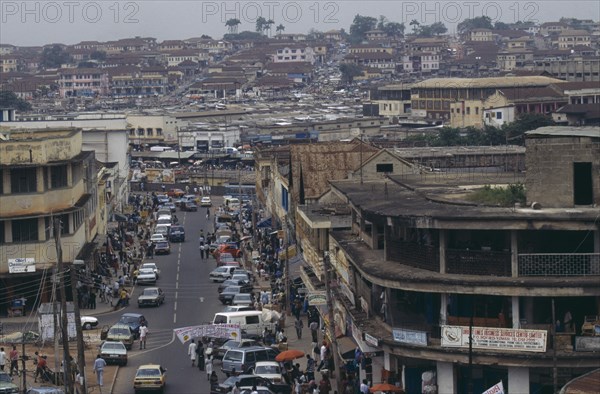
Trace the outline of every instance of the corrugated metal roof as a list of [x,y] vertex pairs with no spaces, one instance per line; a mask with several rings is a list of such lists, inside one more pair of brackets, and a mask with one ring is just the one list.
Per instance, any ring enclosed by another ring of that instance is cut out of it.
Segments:
[[543,136],[555,136],[578,137],[583,137],[600,138],[600,127],[596,126],[575,127],[561,126],[548,126],[526,132],[526,134],[532,136],[536,135]]
[[545,86],[557,83],[563,83],[564,81],[558,79],[542,76],[526,76],[522,77],[501,77],[479,78],[435,78],[426,80],[413,85],[413,89],[424,88],[495,88],[508,87]]

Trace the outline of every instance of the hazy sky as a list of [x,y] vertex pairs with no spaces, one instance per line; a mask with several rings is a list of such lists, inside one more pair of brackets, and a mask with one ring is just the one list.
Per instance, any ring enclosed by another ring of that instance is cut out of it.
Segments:
[[134,36],[151,36],[161,41],[167,39],[183,39],[205,34],[218,38],[228,32],[224,24],[228,19],[237,18],[242,22],[238,30],[254,30],[256,18],[260,16],[274,20],[273,34],[277,25],[283,24],[287,33],[305,33],[311,28],[323,31],[342,28],[348,29],[356,14],[377,17],[384,14],[389,21],[404,22],[407,27],[411,20],[416,19],[423,25],[439,21],[444,22],[452,33],[457,22],[466,18],[486,15],[493,19],[509,23],[517,20],[542,22],[556,20],[564,16],[600,20],[600,2],[596,0],[490,1],[385,1],[353,0],[331,1],[323,0],[271,1],[267,0],[247,1],[183,1],[149,0],[127,1],[107,0],[85,1],[68,0],[44,1],[0,0],[0,42],[18,45],[43,45],[49,43],[73,44],[85,40],[105,41]]

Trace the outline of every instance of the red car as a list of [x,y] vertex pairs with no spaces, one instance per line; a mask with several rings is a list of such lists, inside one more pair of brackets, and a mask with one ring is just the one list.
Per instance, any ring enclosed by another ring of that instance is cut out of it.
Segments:
[[171,189],[167,192],[167,196],[172,197],[179,198],[185,195],[186,194],[184,190],[176,188],[172,189]]
[[242,256],[242,251],[235,246],[230,244],[222,244],[217,247],[217,249],[213,252],[213,256],[218,260],[219,260],[219,255],[222,253],[227,253],[231,254],[234,258],[238,258]]

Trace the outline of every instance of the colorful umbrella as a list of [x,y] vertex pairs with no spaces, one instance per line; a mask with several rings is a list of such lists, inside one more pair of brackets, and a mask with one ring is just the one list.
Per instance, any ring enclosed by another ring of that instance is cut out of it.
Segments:
[[289,349],[291,350],[287,350],[280,353],[276,356],[275,360],[279,362],[291,361],[295,359],[301,358],[305,356],[305,353],[301,351],[293,349]]
[[387,383],[382,383],[372,386],[370,389],[371,392],[379,392],[377,391],[386,392],[394,392],[399,393],[404,391],[403,389],[397,386]]

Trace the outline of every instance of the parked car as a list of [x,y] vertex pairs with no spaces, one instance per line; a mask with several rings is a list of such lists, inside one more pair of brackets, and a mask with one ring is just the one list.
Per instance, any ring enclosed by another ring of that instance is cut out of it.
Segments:
[[255,367],[256,361],[275,361],[275,357],[279,354],[279,351],[273,348],[260,346],[256,346],[252,347],[235,349],[229,349],[224,355],[222,363],[222,371],[229,376],[234,370],[239,373],[247,373]]
[[108,364],[115,363],[113,364],[127,365],[128,358],[127,353],[127,349],[125,345],[119,341],[104,341],[100,347],[99,353],[104,360]]
[[201,198],[200,205],[203,207],[210,207],[212,206],[212,202],[210,197],[206,196]]
[[172,242],[184,242],[185,240],[185,229],[183,226],[177,225],[171,227],[170,235],[169,236],[169,240]]
[[97,327],[99,323],[97,318],[92,316],[81,316],[81,325],[83,330],[90,330],[93,328]]
[[157,287],[148,287],[150,288],[145,288],[138,298],[138,307],[148,306],[152,306],[152,305],[157,307],[164,303],[165,295],[161,288]]
[[0,371],[0,393],[13,394],[17,394],[21,392],[18,385],[15,384],[12,377],[8,372]]
[[170,245],[168,241],[161,241],[157,242],[155,247],[155,251],[154,251],[156,255],[163,254],[170,254],[171,250],[170,249]]
[[242,251],[235,246],[234,246],[230,244],[221,244],[213,254],[218,260],[218,255],[225,253],[227,253],[231,254],[234,258],[238,258],[242,256]]
[[157,280],[157,276],[153,269],[145,268],[143,269],[139,269],[138,271],[137,280],[137,284],[141,285],[146,284],[155,284]]
[[232,300],[231,304],[233,305],[246,306],[250,306],[254,304],[252,297],[252,295],[248,293],[238,293],[240,294],[235,294]]
[[150,237],[150,241],[154,243],[155,242],[165,241],[166,239],[164,234],[159,233],[155,233]]
[[[168,209],[171,213],[175,213],[176,211],[176,205],[172,202],[167,202],[163,204],[163,207]],[[157,214],[160,215],[160,213]]]
[[223,312],[234,312],[251,311],[255,310],[253,306],[247,306],[233,305],[229,305],[224,307]]
[[116,342],[122,342],[125,347],[129,350],[131,350],[134,342],[135,336],[129,326],[130,325],[125,324],[117,323],[110,328],[107,334],[106,339],[107,341]]
[[260,394],[276,394],[276,393],[265,386],[248,386],[246,387],[240,387],[240,394],[255,394],[253,393]]
[[257,361],[253,370],[253,374],[260,376],[274,383],[281,383],[285,381],[282,374],[282,370],[279,362],[273,361]]
[[219,299],[223,304],[228,305],[226,304],[231,304],[235,295],[240,293],[242,288],[241,286],[229,286],[223,290],[224,291],[219,294]]
[[218,359],[222,359],[225,353],[230,349],[242,348],[254,346],[259,346],[259,344],[256,340],[250,339],[243,339],[239,340],[235,339],[236,340],[230,339],[232,340],[228,340],[219,347],[213,350],[213,356]]
[[233,280],[237,280],[242,282],[246,284],[248,284],[250,283],[250,279],[248,275],[245,273],[233,273],[232,277],[230,278]]
[[242,287],[242,292],[247,293],[251,292],[253,290],[253,286],[238,280],[230,279],[226,279],[223,283],[219,284],[218,288],[218,292],[220,293],[224,291],[226,287],[233,286],[238,286]]
[[166,374],[167,370],[161,366],[156,364],[148,364],[142,365],[137,369],[133,382],[134,390],[136,394],[143,391],[157,391],[163,394],[166,384]]
[[222,282],[228,279],[236,268],[234,267],[220,266],[222,267],[217,267],[217,268],[210,272],[209,277],[210,280],[214,282]]
[[256,375],[241,374],[236,376],[231,376],[212,390],[211,389],[211,394],[224,394],[229,393],[236,383],[239,383],[239,387],[250,387],[254,386],[267,388],[272,392],[278,394],[291,394],[292,391],[290,386],[286,384],[274,384],[267,379]]
[[141,322],[145,322],[147,326],[148,323],[144,315],[137,313],[125,313],[120,317],[119,323],[128,325],[136,338],[139,337],[139,329]]
[[234,262],[236,261],[234,257],[231,254],[227,253],[222,253],[216,258],[217,262],[217,266],[225,265],[226,264],[230,262]]

